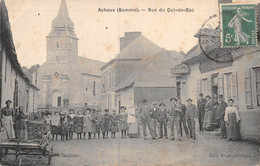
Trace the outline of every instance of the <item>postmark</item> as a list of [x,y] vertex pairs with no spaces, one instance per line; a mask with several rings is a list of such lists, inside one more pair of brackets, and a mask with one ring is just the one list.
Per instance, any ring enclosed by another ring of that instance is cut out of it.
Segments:
[[244,47],[257,46],[257,34],[256,13],[256,4],[220,4],[220,13],[221,35],[221,47],[223,48]]

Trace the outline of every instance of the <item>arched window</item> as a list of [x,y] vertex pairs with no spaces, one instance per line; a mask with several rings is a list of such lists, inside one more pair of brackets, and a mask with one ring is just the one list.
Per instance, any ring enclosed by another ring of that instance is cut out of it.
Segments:
[[96,94],[96,82],[94,80],[93,85],[93,96],[97,95]]

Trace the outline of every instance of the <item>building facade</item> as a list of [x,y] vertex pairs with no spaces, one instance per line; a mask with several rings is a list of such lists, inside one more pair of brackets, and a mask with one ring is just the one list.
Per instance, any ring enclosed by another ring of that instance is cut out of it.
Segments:
[[13,40],[11,28],[8,16],[8,12],[5,5],[5,1],[1,1],[0,4],[1,9],[0,11],[1,15],[0,20],[1,24],[0,35],[1,35],[0,42],[0,75],[1,73],[0,82],[0,109],[6,106],[5,102],[9,99],[11,100],[14,108],[16,108],[20,106],[24,106],[24,111],[28,113],[37,110],[37,93],[39,89],[35,86],[23,72],[21,67],[17,59],[17,56],[14,45]]
[[39,100],[38,109],[65,108],[83,108],[86,103],[91,106],[95,106],[100,104],[100,96],[102,84],[101,73],[100,69],[105,63],[99,61],[93,60],[78,56],[78,39],[74,30],[74,25],[70,18],[65,0],[62,0],[57,16],[52,23],[51,31],[47,37],[47,55],[46,62],[42,65],[41,65],[37,71],[37,86],[41,89],[39,92]]
[[179,94],[182,98],[192,98],[196,104],[199,93],[203,93],[205,98],[206,94],[212,97],[214,94],[218,95],[222,94],[226,103],[229,99],[233,99],[238,109],[241,120],[240,127],[240,131],[242,139],[260,142],[260,102],[260,85],[259,81],[260,77],[260,47],[232,49],[227,52],[219,54],[218,57],[223,60],[232,58],[234,61],[218,62],[208,59],[201,49],[198,44],[191,49],[183,59],[181,64],[177,65],[173,70],[173,74],[177,80],[178,87],[180,87]]
[[174,51],[169,51],[161,48],[148,39],[139,32],[126,32],[124,37],[120,38],[120,53],[108,63],[101,68],[102,72],[103,85],[102,102],[102,108],[111,110],[114,109],[119,111],[120,106],[124,105],[128,108],[133,108],[137,105],[141,105],[144,98],[147,99],[150,103],[155,102],[164,102],[168,103],[170,98],[176,95],[175,78],[171,77],[171,73],[170,69],[178,63],[178,60],[184,55]]

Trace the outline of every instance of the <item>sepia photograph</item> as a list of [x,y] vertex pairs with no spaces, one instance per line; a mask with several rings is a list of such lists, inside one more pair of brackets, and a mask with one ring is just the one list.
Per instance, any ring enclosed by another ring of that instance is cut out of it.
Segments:
[[260,161],[260,48],[259,44],[260,14],[260,0],[100,0],[0,0],[0,166],[207,166],[258,166]]

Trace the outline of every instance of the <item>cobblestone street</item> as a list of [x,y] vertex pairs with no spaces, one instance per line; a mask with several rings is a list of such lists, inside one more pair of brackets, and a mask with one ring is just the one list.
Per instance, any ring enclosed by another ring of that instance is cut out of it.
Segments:
[[184,138],[182,142],[162,139],[160,140],[155,140],[149,139],[145,141],[141,138],[135,139],[110,139],[82,140],[64,141],[52,142],[55,146],[55,152],[60,155],[53,158],[52,165],[58,166],[63,165],[92,165],[149,165],[226,165],[246,165],[244,166],[257,165],[259,162],[259,146],[255,144],[244,142],[231,142],[219,138],[216,134],[210,133],[198,134],[198,139],[195,140]]

